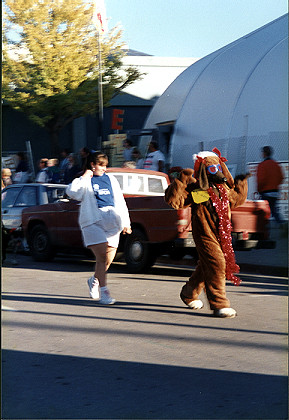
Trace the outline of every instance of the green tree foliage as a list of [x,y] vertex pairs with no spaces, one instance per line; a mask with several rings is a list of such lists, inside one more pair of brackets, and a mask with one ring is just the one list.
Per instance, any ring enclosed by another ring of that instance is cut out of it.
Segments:
[[115,28],[104,37],[93,24],[93,6],[89,1],[81,0],[5,0],[3,27],[3,61],[2,94],[4,99],[15,109],[23,112],[29,119],[48,130],[51,140],[51,152],[57,153],[58,134],[60,130],[73,120],[79,117],[98,112],[99,100],[98,94],[99,68],[99,49],[98,36],[100,41],[103,102],[104,106],[109,104],[110,99],[131,83],[140,78],[141,74],[134,67],[122,68],[121,61],[125,53],[120,40],[122,31]]

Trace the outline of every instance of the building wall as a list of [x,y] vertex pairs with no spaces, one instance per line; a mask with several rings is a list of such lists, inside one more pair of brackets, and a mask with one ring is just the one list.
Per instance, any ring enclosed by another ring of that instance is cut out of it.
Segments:
[[275,151],[275,158],[282,161],[288,159],[288,15],[283,16],[194,63],[173,82],[158,100],[148,117],[144,127],[150,129],[157,127],[160,123],[171,120],[175,121],[167,163],[171,166],[179,166],[188,167],[192,165],[192,155],[202,150],[210,150],[214,147],[218,147],[231,164],[235,164],[237,173],[243,172],[246,168],[247,163],[261,160],[260,150],[263,145],[272,145]]
[[[110,107],[104,109],[103,134],[103,139],[106,140],[109,134],[120,133],[125,133],[130,130],[141,130],[150,111],[158,98],[176,77],[191,64],[197,60],[196,58],[174,58],[156,57],[145,55],[127,55],[123,61],[123,65],[128,66],[132,65],[137,67],[141,73],[146,73],[143,78],[125,89],[124,92],[112,99]],[[12,109],[4,104],[2,108],[2,152],[15,151],[26,151],[26,141],[30,140],[35,162],[42,157],[52,157],[50,147],[49,136],[45,129],[38,126],[27,119],[25,115]],[[98,115],[89,116],[74,121],[61,131],[59,137],[59,149],[68,148],[73,152],[78,152],[81,147],[99,148],[99,132]],[[117,123],[118,129],[114,128],[113,121],[117,115],[120,119]]]
[[134,66],[142,73],[144,73],[142,79],[127,87],[124,91],[125,92],[140,98],[155,101],[179,75],[191,65],[200,59],[198,58],[165,57],[145,56],[134,56],[128,55],[123,58],[123,66]]

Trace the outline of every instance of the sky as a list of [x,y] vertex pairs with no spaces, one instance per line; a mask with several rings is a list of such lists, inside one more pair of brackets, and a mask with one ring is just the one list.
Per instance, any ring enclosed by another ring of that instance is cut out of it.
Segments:
[[109,30],[118,24],[123,30],[122,39],[130,49],[161,57],[203,57],[274,20],[288,12],[288,0],[105,0],[106,14]]

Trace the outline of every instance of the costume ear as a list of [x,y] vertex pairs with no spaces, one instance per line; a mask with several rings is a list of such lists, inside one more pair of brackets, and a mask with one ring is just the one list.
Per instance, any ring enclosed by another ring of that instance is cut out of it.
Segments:
[[207,175],[206,171],[206,167],[204,163],[203,162],[201,163],[200,164],[198,177],[200,189],[204,190],[205,191],[209,189],[209,184]]
[[234,180],[225,163],[220,160],[220,162],[222,169],[223,174],[227,180],[227,183],[230,188],[233,188],[234,184]]

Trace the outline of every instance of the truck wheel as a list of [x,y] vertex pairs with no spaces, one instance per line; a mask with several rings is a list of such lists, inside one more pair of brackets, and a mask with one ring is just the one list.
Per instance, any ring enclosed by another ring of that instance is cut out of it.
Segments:
[[157,256],[156,252],[154,252],[152,247],[147,243],[147,239],[145,235],[141,230],[137,229],[133,229],[132,234],[128,235],[126,240],[125,245],[124,251],[125,259],[129,272],[134,273],[138,273],[144,271],[149,268],[155,263]]
[[32,228],[30,235],[29,244],[32,256],[35,261],[51,261],[55,254],[55,252],[52,247],[50,238],[47,229],[41,225],[37,225]]

